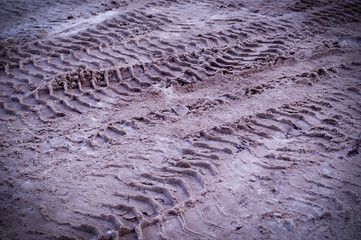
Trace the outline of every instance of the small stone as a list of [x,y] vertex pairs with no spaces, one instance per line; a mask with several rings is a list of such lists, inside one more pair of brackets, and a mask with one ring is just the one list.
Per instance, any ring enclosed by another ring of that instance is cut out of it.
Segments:
[[290,219],[286,219],[283,221],[283,225],[289,232],[293,232],[295,228],[295,226],[293,222],[293,221],[290,220]]
[[249,179],[251,182],[255,182],[257,180],[256,177],[252,175]]
[[184,106],[179,105],[175,105],[177,106],[172,107],[172,111],[178,116],[185,116],[188,112],[188,108]]
[[331,219],[331,213],[329,212],[323,212],[325,213],[321,214],[320,219]]
[[77,87],[77,83],[76,82],[72,82],[71,84],[71,88],[76,88]]

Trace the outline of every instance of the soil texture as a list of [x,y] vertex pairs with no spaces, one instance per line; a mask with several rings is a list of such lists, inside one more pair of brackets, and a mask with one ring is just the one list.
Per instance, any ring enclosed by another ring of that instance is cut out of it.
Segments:
[[361,239],[361,1],[292,0],[270,1],[266,0],[244,1],[220,0],[137,0],[95,1],[61,0],[54,1],[0,0],[0,235],[1,239],[211,239]]

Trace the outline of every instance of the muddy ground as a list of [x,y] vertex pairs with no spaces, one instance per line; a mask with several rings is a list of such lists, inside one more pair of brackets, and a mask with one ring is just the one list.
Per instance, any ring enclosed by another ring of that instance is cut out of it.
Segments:
[[0,0],[0,7],[0,150],[0,239],[315,239],[361,239],[361,148],[361,1],[288,0],[274,1],[259,0],[253,1],[202,0],[144,1],[139,0],[93,1],[61,0],[56,1],[24,0],[10,1]]

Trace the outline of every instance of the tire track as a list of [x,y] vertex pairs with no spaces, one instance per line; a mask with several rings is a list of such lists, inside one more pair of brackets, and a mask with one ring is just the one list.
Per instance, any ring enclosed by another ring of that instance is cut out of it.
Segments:
[[[101,187],[106,201],[94,202],[91,192],[87,191],[80,197],[72,197],[70,201],[59,205],[64,207],[76,222],[71,223],[52,212],[41,210],[48,222],[70,227],[76,230],[78,238],[88,238],[88,234],[95,238],[134,239],[167,239],[176,236],[187,238],[197,237],[216,238],[221,234],[234,238],[249,230],[249,224],[237,225],[247,219],[250,225],[258,226],[258,237],[286,235],[316,237],[315,232],[322,231],[322,226],[331,219],[337,219],[337,224],[346,224],[351,214],[348,209],[358,209],[360,201],[360,165],[351,162],[359,153],[359,132],[349,132],[357,127],[360,112],[356,112],[358,95],[343,96],[337,89],[328,97],[321,96],[285,104],[278,108],[270,108],[264,112],[240,118],[239,120],[186,136],[177,148],[177,154],[166,154],[161,150],[146,150],[131,158],[132,164],[118,164],[115,159],[99,169],[84,175],[85,189],[94,184]],[[274,208],[274,198],[264,198],[270,193],[281,202],[279,208]],[[296,231],[296,226],[301,223],[308,226],[310,230]],[[122,121],[119,125],[112,124],[106,129],[117,129],[127,123]],[[140,163],[146,161],[148,168],[144,170]],[[237,180],[243,184],[227,185]],[[53,201],[60,203],[55,193]],[[161,153],[148,154],[153,151]],[[42,208],[47,209],[45,202]],[[254,198],[258,204],[256,209]],[[249,209],[255,211],[251,215]]]
[[[338,218],[343,222],[347,222],[347,206],[358,209],[359,193],[360,169],[356,169],[344,158],[348,156],[358,141],[359,133],[350,136],[349,130],[359,116],[352,113],[348,114],[354,119],[338,119],[341,115],[328,116],[328,109],[344,112],[344,107],[329,101],[315,101],[310,99],[305,101],[285,105],[278,109],[271,108],[267,112],[247,117],[239,121],[215,128],[210,131],[202,131],[195,135],[190,137],[190,147],[182,151],[187,156],[208,159],[228,159],[223,155],[239,153],[239,157],[247,167],[242,167],[243,179],[249,178],[251,182],[273,183],[279,179],[285,180],[279,189],[267,184],[262,187],[257,185],[263,189],[267,188],[276,195],[278,199],[284,199],[282,206],[287,210],[288,214],[299,216],[306,222],[312,221],[314,231],[320,227],[317,222],[323,219]],[[337,162],[341,168],[336,168],[330,159],[335,159],[330,156],[339,156]],[[227,213],[237,216],[235,212],[236,206],[231,204]],[[316,154],[321,158],[321,163],[314,162],[311,156]],[[286,230],[293,232],[294,222],[286,226]],[[282,192],[293,192],[291,196],[282,196]],[[280,231],[279,226],[272,226],[271,231]],[[349,169],[347,178],[341,176],[346,173],[344,169]],[[271,212],[270,218],[275,219]],[[286,191],[287,187],[293,191]],[[250,191],[243,189],[238,191]],[[225,208],[220,205],[220,209]]]
[[355,1],[347,1],[345,2],[334,2],[328,3],[321,9],[316,9],[310,13],[307,20],[303,22],[307,25],[322,27],[328,27],[340,24],[351,22],[358,22],[360,17],[361,12],[358,7],[361,2]]
[[[353,237],[359,234],[360,190],[360,93],[355,85],[358,62],[345,63],[338,67],[309,69],[314,62],[302,65],[304,73],[291,76],[279,73],[277,80],[265,80],[251,79],[248,85],[241,81],[267,69],[277,69],[297,61],[293,52],[303,43],[301,30],[310,26],[308,22],[298,24],[282,17],[263,18],[235,2],[221,1],[161,1],[148,3],[136,10],[130,10],[81,31],[36,41],[5,51],[0,66],[0,119],[10,130],[19,125],[18,118],[32,127],[16,138],[24,138],[29,152],[15,152],[16,160],[29,154],[29,163],[16,163],[14,174],[2,159],[1,166],[8,175],[19,177],[19,197],[11,202],[25,201],[28,210],[14,211],[20,218],[23,232],[14,237],[27,236],[36,239],[178,239],[239,239],[252,233],[252,237],[259,239],[288,238]],[[301,1],[292,11],[309,13],[306,18],[313,24],[315,15],[326,21],[335,20],[335,24],[340,24],[338,13],[349,14],[345,21],[353,21],[358,12],[354,3],[333,3],[329,6],[320,1],[312,3]],[[266,111],[250,110],[248,115],[234,110],[231,117],[222,115],[222,109],[251,107],[254,99],[271,99],[275,92],[290,87],[301,89],[296,99],[285,98],[285,104],[272,106],[273,102],[262,102],[268,106]],[[209,95],[186,95],[191,99],[182,99],[185,89],[207,81],[224,86]],[[178,87],[183,91],[169,91],[168,97],[151,99],[169,102],[148,108],[152,103],[143,104],[158,88],[167,89]],[[183,15],[195,4],[200,7],[200,19],[184,23]],[[206,17],[214,6],[223,14],[234,8],[240,13],[233,12],[226,16]],[[49,166],[33,166],[39,156],[49,155]],[[214,116],[219,109],[217,126],[209,128],[205,121]],[[50,138],[26,140],[32,131]],[[188,119],[194,130],[184,129],[181,119]],[[32,168],[21,173],[16,164],[28,165]],[[343,86],[336,86],[335,79],[346,82]],[[61,130],[65,120],[72,124]],[[133,110],[125,107],[124,103],[132,104]],[[175,106],[173,98],[182,100]],[[105,114],[106,110],[115,110],[112,114]],[[8,150],[2,140],[0,147]],[[317,66],[330,64],[321,61]],[[349,60],[345,50],[343,59]],[[330,7],[320,13],[324,6]]]
[[[42,111],[36,111],[39,119],[45,122],[49,121],[57,117],[83,111],[83,107],[100,105],[100,99],[109,98],[109,102],[114,102],[114,98],[118,99],[117,93],[121,95],[120,99],[128,102],[132,99],[122,97],[135,93],[146,91],[147,87],[164,81],[167,86],[177,83],[188,84],[200,81],[219,72],[226,74],[232,74],[236,72],[243,72],[252,68],[259,69],[271,62],[276,63],[287,58],[284,52],[286,48],[285,43],[277,37],[264,40],[254,40],[238,44],[234,44],[248,34],[232,30],[229,35],[223,32],[204,34],[197,34],[184,41],[174,42],[155,36],[142,37],[143,34],[156,31],[161,26],[173,24],[169,16],[155,16],[140,10],[135,10],[99,24],[93,29],[89,28],[76,34],[65,37],[59,37],[49,40],[42,40],[29,43],[23,47],[12,49],[6,53],[7,59],[12,62],[5,63],[5,71],[9,82],[20,80],[25,81],[34,92],[27,96],[27,100],[34,96],[33,103],[44,105]],[[78,71],[93,72],[103,80],[93,76],[85,79],[91,83],[82,83],[93,87],[87,91],[83,91],[80,87],[76,75]],[[254,33],[258,35],[264,23],[249,28],[256,29]],[[81,95],[75,95],[70,93],[78,84]],[[99,81],[106,82],[105,89],[96,85]],[[38,92],[50,101],[44,101],[40,99]],[[141,36],[139,40],[130,40],[135,36]],[[63,81],[71,82],[70,89]],[[116,32],[130,31],[125,34],[120,35]],[[271,27],[265,27],[273,32],[278,32]],[[75,101],[74,105],[70,104],[68,98]],[[59,83],[60,87],[54,85],[54,81]],[[105,93],[98,97],[99,92]],[[61,86],[64,92],[60,94]],[[109,87],[113,84],[118,87]],[[268,29],[263,32],[268,33]],[[56,97],[55,92],[59,93]]]

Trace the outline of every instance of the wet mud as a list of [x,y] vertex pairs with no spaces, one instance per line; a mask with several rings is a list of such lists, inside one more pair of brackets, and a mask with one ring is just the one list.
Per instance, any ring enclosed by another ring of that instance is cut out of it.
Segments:
[[273,1],[199,1],[187,0],[165,1],[120,1],[84,2],[68,1],[22,1],[0,2],[2,18],[11,20],[2,22],[0,68],[0,239],[348,239],[361,239],[360,199],[361,195],[361,48],[360,1]]

